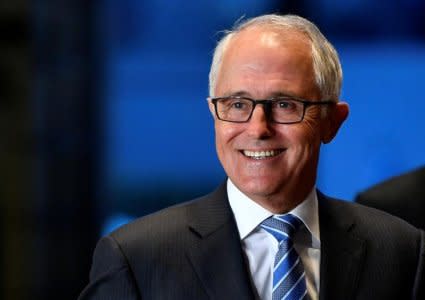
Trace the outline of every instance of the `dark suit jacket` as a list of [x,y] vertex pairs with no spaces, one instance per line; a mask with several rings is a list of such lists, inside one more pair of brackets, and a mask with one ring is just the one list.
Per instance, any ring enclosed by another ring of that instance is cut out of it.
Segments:
[[356,201],[362,204],[386,211],[405,220],[418,228],[425,229],[425,167],[413,171],[390,179],[371,188],[361,193],[356,197]]
[[[243,252],[235,221],[228,202],[225,184],[211,194],[191,202],[170,208],[140,219],[121,228],[100,240],[95,251],[89,284],[80,296],[79,300],[108,299],[124,300],[129,299],[198,299],[243,299],[255,299],[256,295]],[[330,199],[319,193],[319,209],[321,244],[320,298],[328,300],[370,299],[424,299],[425,238],[423,232],[399,219],[377,210],[356,204]]]

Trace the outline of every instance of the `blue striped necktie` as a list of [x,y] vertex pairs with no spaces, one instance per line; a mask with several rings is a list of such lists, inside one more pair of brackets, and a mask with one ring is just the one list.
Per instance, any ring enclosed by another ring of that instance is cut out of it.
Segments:
[[272,300],[292,300],[307,299],[307,292],[304,268],[300,258],[293,245],[293,238],[294,234],[302,223],[302,221],[295,216],[290,214],[284,215],[275,215],[267,219],[261,223],[261,227],[273,236],[278,241],[279,245],[278,251],[275,258],[273,272]]

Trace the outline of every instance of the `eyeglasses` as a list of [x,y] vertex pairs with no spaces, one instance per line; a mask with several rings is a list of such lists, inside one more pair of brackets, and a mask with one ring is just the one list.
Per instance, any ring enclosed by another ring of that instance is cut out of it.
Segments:
[[283,124],[289,124],[298,123],[303,120],[307,107],[315,105],[326,105],[335,104],[335,101],[310,101],[290,96],[280,96],[275,98],[256,100],[247,97],[237,96],[224,97],[208,98],[214,105],[217,118],[223,121],[242,123],[249,121],[257,104],[263,104],[266,115],[268,119],[276,123]]

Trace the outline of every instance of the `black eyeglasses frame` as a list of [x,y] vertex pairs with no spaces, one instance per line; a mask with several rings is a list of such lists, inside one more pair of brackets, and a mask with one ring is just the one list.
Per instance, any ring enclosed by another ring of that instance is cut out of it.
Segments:
[[[247,123],[251,118],[255,108],[257,104],[261,104],[265,107],[265,111],[269,112],[272,104],[278,101],[283,100],[289,100],[301,103],[303,104],[303,111],[300,120],[288,122],[278,122],[272,119],[271,121],[278,124],[294,124],[302,122],[304,119],[305,113],[308,107],[316,105],[332,105],[336,104],[336,101],[329,100],[317,101],[312,101],[292,96],[281,96],[268,99],[253,99],[248,97],[242,96],[229,96],[225,97],[208,97],[207,100],[212,102],[214,106],[216,116],[219,120],[227,122],[236,123]],[[245,121],[234,121],[223,119],[219,116],[217,106],[217,102],[226,99],[241,99],[251,101],[253,105],[251,112]],[[268,113],[268,118],[272,115]]]

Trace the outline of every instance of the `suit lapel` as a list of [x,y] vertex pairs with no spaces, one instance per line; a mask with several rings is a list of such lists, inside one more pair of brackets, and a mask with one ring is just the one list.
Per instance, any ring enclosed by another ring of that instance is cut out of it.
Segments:
[[366,245],[364,241],[353,235],[352,231],[356,226],[354,218],[350,214],[344,210],[346,204],[329,199],[318,191],[319,205],[319,214],[321,249],[320,278],[320,299],[355,299],[355,291],[358,284],[359,276],[361,272],[365,255]]
[[[249,273],[249,269],[243,253],[235,221],[227,198],[226,185],[222,184],[217,190],[200,201],[193,204],[188,212],[189,228],[194,236],[194,241],[189,247],[187,253],[188,258],[201,281],[210,299],[255,299],[255,294]],[[352,232],[356,225],[355,221],[345,209],[346,204],[329,199],[318,191],[319,205],[319,213],[321,248],[320,279],[320,299],[354,299],[366,251],[365,241],[355,236]]]
[[227,199],[226,185],[224,184],[213,193],[204,199],[194,204],[188,213],[189,227],[195,237],[194,243],[191,244],[188,250],[187,255],[208,294],[211,299],[253,299],[254,295],[247,264],[245,260],[239,236],[232,212]]

